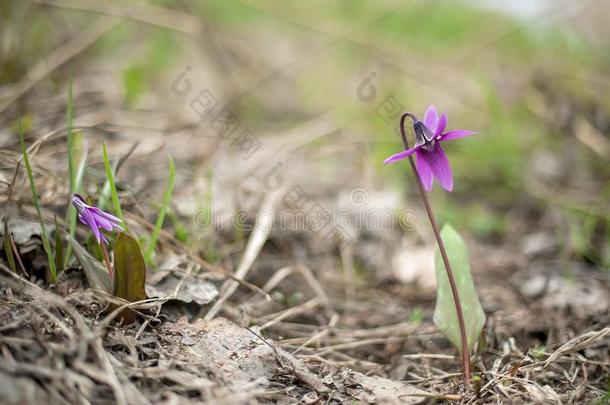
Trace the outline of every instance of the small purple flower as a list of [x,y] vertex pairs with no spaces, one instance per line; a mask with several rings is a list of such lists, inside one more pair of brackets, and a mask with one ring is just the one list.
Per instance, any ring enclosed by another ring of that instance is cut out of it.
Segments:
[[72,198],[72,203],[77,210],[79,220],[90,228],[99,243],[107,243],[106,237],[102,234],[101,229],[108,231],[112,231],[115,229],[124,230],[120,225],[121,221],[119,218],[107,213],[96,207],[91,206],[85,203],[84,199],[79,194],[74,194]]
[[413,114],[407,114],[414,120],[413,127],[416,139],[415,146],[407,150],[391,156],[383,162],[386,164],[393,163],[408,157],[415,153],[416,157],[416,165],[417,171],[424,187],[428,191],[432,190],[433,177],[435,177],[444,189],[451,192],[453,188],[453,177],[450,165],[447,157],[440,144],[442,142],[457,139],[475,134],[476,132],[465,130],[453,130],[444,132],[447,124],[447,117],[444,113],[439,117],[436,108],[432,105],[428,107],[425,113],[423,122],[418,120]]

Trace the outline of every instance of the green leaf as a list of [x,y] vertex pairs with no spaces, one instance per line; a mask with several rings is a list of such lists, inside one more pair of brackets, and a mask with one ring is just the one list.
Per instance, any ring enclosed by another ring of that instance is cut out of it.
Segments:
[[[68,152],[70,197],[76,193],[80,193],[82,183],[85,172],[88,155],[88,151],[86,145],[81,137],[76,137],[80,133],[72,131],[72,89],[70,81],[68,99]],[[71,239],[76,235],[77,216],[77,212],[75,207],[69,202],[68,207],[69,235]],[[77,140],[80,140],[82,145],[82,155],[76,173],[73,172],[76,165],[76,146]],[[63,267],[67,267],[71,258],[71,253],[72,245],[68,243]]]
[[[485,315],[477,295],[471,274],[467,247],[460,236],[451,225],[447,224],[442,227],[441,234],[454,275],[460,299],[466,330],[469,351],[471,351],[483,328],[485,321]],[[461,351],[461,335],[454,301],[448,277],[439,251],[437,251],[435,263],[437,286],[437,297],[434,315],[434,322],[447,338]]]
[[169,175],[168,184],[164,194],[162,206],[160,207],[156,223],[146,249],[145,253],[146,263],[151,264],[154,250],[167,212],[170,204],[174,188],[175,178],[175,166],[172,158],[169,155]]
[[[114,253],[114,276],[113,295],[129,302],[133,302],[143,300],[147,298],[145,290],[146,270],[146,265],[137,240],[126,233],[120,232],[115,242]],[[123,320],[127,323],[132,322],[135,318],[135,312],[127,310],[122,313]]]
[[[107,203],[111,193],[110,187],[110,183],[107,178],[103,185],[99,200],[98,199],[97,207],[103,210],[106,210]],[[112,166],[112,171],[114,177],[117,171],[119,160],[117,159]]]
[[67,133],[68,155],[68,170],[69,188],[71,193],[76,192],[76,183],[74,143],[72,128],[73,116],[73,108],[72,85],[72,80],[70,77],[68,84],[68,93],[67,116]]
[[43,246],[47,256],[49,267],[50,282],[55,282],[57,277],[57,271],[56,271],[54,254],[51,248],[43,219],[38,196],[35,185],[33,174],[24,140],[23,128],[20,123],[20,131],[19,131],[22,154],[25,167],[28,178],[33,199],[42,231],[41,234]]
[[[70,195],[68,199],[68,210],[69,232],[69,237],[74,238],[76,230],[77,216],[77,212],[75,207],[69,202],[73,193],[78,193],[78,189],[76,177],[75,166],[76,157],[75,156],[75,143],[73,129],[73,94],[72,77],[70,77],[68,83],[67,106],[66,116],[68,160],[68,176]],[[72,253],[72,244],[69,242],[65,258],[65,262],[61,261],[61,266],[67,267]]]
[[121,207],[116,186],[112,168],[108,159],[107,149],[105,143],[103,143],[103,157],[106,174],[111,193],[111,196],[115,212],[122,222],[122,225],[125,230],[128,230],[127,224],[125,221]]

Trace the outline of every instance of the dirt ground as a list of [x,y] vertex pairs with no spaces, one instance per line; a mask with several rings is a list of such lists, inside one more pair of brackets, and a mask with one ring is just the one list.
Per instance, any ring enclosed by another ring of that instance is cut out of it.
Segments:
[[[90,283],[78,264],[64,272],[55,286],[47,287],[34,275],[21,280],[2,264],[1,346],[2,396],[6,403],[116,403],[185,403],[202,401],[213,403],[339,403],[351,401],[405,403],[445,400],[464,403],[586,403],[604,394],[608,378],[610,333],[608,311],[609,279],[588,265],[553,261],[544,242],[530,242],[531,246],[486,244],[470,239],[475,280],[487,317],[482,346],[472,360],[474,371],[480,378],[478,393],[463,388],[457,354],[432,323],[434,292],[424,279],[404,283],[388,269],[393,265],[385,252],[365,262],[364,251],[394,252],[402,237],[400,232],[362,235],[346,249],[321,241],[316,233],[269,231],[256,223],[237,246],[226,246],[221,264],[210,265],[192,248],[165,232],[159,269],[149,273],[150,296],[162,297],[133,307],[142,314],[133,325],[121,326],[106,309],[109,298],[88,288]],[[187,139],[173,135],[167,143],[160,135],[157,146],[141,152],[137,147],[125,163],[121,177],[129,220],[145,229],[149,224],[145,211],[140,217],[136,188],[155,189],[145,182],[160,170],[158,163],[170,148],[182,172],[177,198],[189,194],[188,157],[180,158],[181,147],[185,155],[194,153]],[[46,218],[61,212],[66,203],[61,171],[65,141],[60,135],[42,141],[34,160]],[[44,268],[44,256],[36,223],[27,220],[34,212],[22,172],[18,177],[9,222],[27,268]],[[243,285],[226,276],[228,268],[237,267],[244,247],[247,253],[254,244],[260,249]],[[210,316],[214,304],[233,283],[239,288]],[[19,154],[7,151],[4,166],[15,169]],[[112,152],[124,149],[120,139],[107,138]],[[279,207],[267,195],[259,204]],[[211,242],[223,247],[221,232]]]
[[[475,385],[465,388],[459,353],[439,331],[432,320],[435,301],[432,234],[412,182],[404,193],[372,174],[366,131],[350,132],[336,115],[310,110],[303,117],[294,111],[294,100],[268,92],[280,109],[273,124],[249,120],[250,129],[260,135],[261,147],[246,160],[240,142],[220,136],[212,118],[194,115],[191,103],[209,78],[223,76],[222,60],[204,72],[191,62],[219,55],[213,45],[192,58],[179,59],[137,107],[126,107],[114,65],[121,56],[100,60],[87,57],[85,44],[68,43],[55,57],[73,61],[74,129],[81,133],[89,156],[82,193],[97,197],[105,179],[101,148],[104,141],[113,162],[118,162],[117,177],[122,206],[131,232],[142,237],[152,230],[167,178],[167,156],[171,154],[177,169],[175,190],[155,258],[147,277],[148,300],[128,305],[139,314],[135,322],[126,326],[108,304],[125,305],[95,288],[95,260],[72,260],[53,286],[45,282],[46,260],[35,210],[16,139],[15,121],[27,111],[26,138],[47,230],[64,236],[69,224],[64,220],[70,197],[67,181],[66,91],[67,68],[54,66],[52,58],[10,90],[0,129],[3,239],[8,229],[27,274],[12,273],[4,249],[0,261],[0,402],[7,404],[64,403],[93,404],[255,404],[430,403],[487,404],[506,403],[602,404],[610,401],[610,273],[581,256],[565,253],[558,233],[561,208],[545,208],[549,200],[595,194],[594,178],[574,169],[574,176],[559,179],[567,193],[544,187],[555,180],[543,169],[557,160],[557,155],[545,155],[541,169],[533,164],[527,192],[514,192],[489,206],[491,213],[510,224],[499,233],[464,232],[476,286],[487,320],[472,363]],[[340,207],[350,214],[345,224],[349,238],[337,231],[327,235],[300,223],[308,212],[295,205],[295,193],[307,199],[307,206]],[[565,108],[563,89],[548,89],[549,77],[530,72],[515,85],[536,89],[546,108],[542,115],[555,117]],[[213,93],[242,117],[251,113],[241,105],[240,80],[223,79],[224,93]],[[86,43],[113,28],[117,20],[102,16],[79,38]],[[463,204],[478,197],[477,191],[432,198],[432,205]],[[380,211],[403,215],[385,215],[379,228],[355,227],[355,218],[372,217]],[[60,239],[86,252],[88,234],[79,224],[75,241]],[[255,58],[228,35],[218,40],[239,55]],[[183,72],[191,72],[189,96],[182,96]],[[281,90],[292,85],[291,78],[282,78]],[[587,108],[575,101],[567,110]],[[151,24],[173,24],[169,17]],[[288,124],[285,116],[299,118]]]

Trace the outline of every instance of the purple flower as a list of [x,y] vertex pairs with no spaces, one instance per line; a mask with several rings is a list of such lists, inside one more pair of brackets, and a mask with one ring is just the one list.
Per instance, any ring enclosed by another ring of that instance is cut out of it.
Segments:
[[448,159],[440,143],[444,141],[452,140],[476,134],[476,132],[465,130],[453,130],[444,132],[447,124],[447,115],[442,113],[439,118],[436,108],[432,105],[428,107],[425,113],[423,122],[418,120],[413,114],[407,114],[414,120],[413,127],[416,139],[415,146],[407,150],[391,156],[383,162],[386,164],[393,163],[408,157],[415,153],[416,157],[416,165],[417,171],[424,187],[428,191],[432,190],[433,177],[435,177],[444,189],[451,192],[453,188],[453,176]]
[[85,203],[84,199],[79,194],[74,194],[72,198],[72,203],[77,210],[79,220],[90,228],[99,243],[107,243],[106,237],[102,234],[101,229],[108,231],[111,231],[115,229],[122,230],[124,229],[120,226],[121,220],[113,215],[107,213],[96,207],[91,206]]

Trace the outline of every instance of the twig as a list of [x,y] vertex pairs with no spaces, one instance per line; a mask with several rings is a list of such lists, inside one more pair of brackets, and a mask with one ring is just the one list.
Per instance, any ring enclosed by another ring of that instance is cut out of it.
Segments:
[[23,275],[26,276],[27,272],[21,258],[21,256],[12,236],[7,229],[6,233],[5,238],[8,238],[11,248],[18,263]]
[[108,251],[103,240],[99,244],[101,250],[103,255],[104,262],[107,268],[111,282],[111,284],[114,284],[114,274],[112,265],[110,261]]
[[282,280],[296,272],[303,277],[304,281],[309,285],[312,290],[322,301],[322,302],[329,314],[333,312],[328,296],[321,285],[312,272],[306,265],[295,265],[281,268],[272,275],[262,288],[266,295],[273,290]]
[[332,316],[327,326],[321,331],[312,336],[300,346],[291,353],[295,355],[301,350],[305,347],[327,335],[333,329],[337,323],[339,319],[339,315],[335,313]]
[[420,354],[406,354],[401,356],[402,358],[414,360],[412,359],[432,359],[451,360],[455,360],[455,356],[450,355],[436,354],[429,354],[424,353]]
[[285,319],[293,317],[302,313],[307,312],[317,307],[321,303],[321,299],[318,297],[314,297],[314,298],[298,306],[290,308],[280,312],[281,313],[270,315],[274,317],[273,318],[261,326],[259,330],[264,330]]
[[147,24],[165,28],[188,34],[196,34],[202,31],[202,23],[195,16],[170,9],[150,4],[117,4],[117,8],[105,2],[89,1],[53,0],[35,0],[34,3],[48,6],[96,13],[135,21]]
[[411,393],[407,395],[402,395],[398,397],[404,397],[414,397],[412,396],[428,398],[437,400],[448,401],[460,401],[461,397],[460,395],[456,394],[450,394],[430,393]]
[[378,344],[385,344],[389,341],[401,341],[407,337],[394,336],[383,338],[377,338],[352,342],[337,344],[320,348],[321,352],[317,355],[321,355],[326,352],[335,350],[341,350],[352,349],[357,348],[362,346]]
[[603,338],[610,333],[610,326],[597,331],[592,331],[579,336],[565,343],[549,356],[549,358],[545,360],[543,367],[547,367],[548,365],[562,356],[571,353],[576,352]]
[[[245,252],[234,276],[238,279],[244,279],[261,250],[271,230],[271,225],[268,221],[269,217],[260,217],[248,241]],[[222,291],[220,296],[204,317],[205,322],[213,319],[224,304],[227,299],[237,290],[239,283],[233,280],[226,280],[221,289]],[[268,194],[260,211],[262,213],[269,212],[273,212],[276,203],[279,199],[282,189]]]
[[[182,253],[195,262],[204,270],[211,273],[215,273],[234,281],[244,287],[249,289],[254,292],[263,296],[269,301],[271,301],[271,297],[259,287],[242,279],[237,278],[235,275],[220,267],[211,264],[201,258],[198,254],[181,244],[176,243],[172,243],[172,246],[176,248],[178,252]],[[139,216],[130,213],[126,213],[126,218],[133,222],[134,222],[148,230],[152,230],[154,225]],[[174,240],[171,234],[164,230],[161,229],[160,236],[164,243],[173,242]]]
[[26,75],[17,82],[13,94],[6,100],[0,104],[0,114],[27,93],[44,78],[56,69],[86,49],[103,36],[119,25],[123,21],[113,18],[105,17],[101,17],[75,36],[45,58],[37,63],[33,68],[28,71]]
[[455,377],[460,377],[464,374],[462,373],[446,373],[444,374],[431,376],[429,377],[421,377],[416,379],[406,380],[404,381],[405,383],[414,384],[425,382],[441,380],[447,379]]

